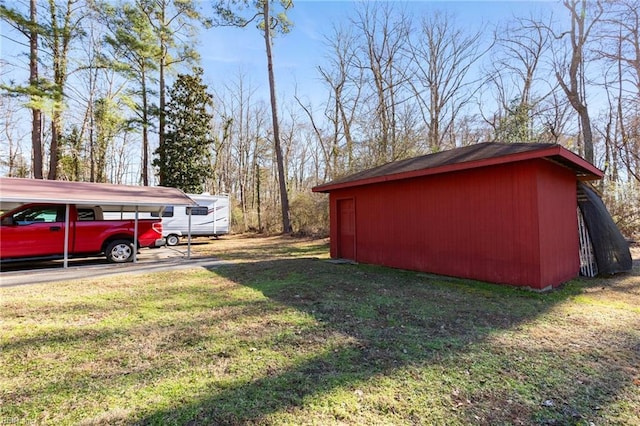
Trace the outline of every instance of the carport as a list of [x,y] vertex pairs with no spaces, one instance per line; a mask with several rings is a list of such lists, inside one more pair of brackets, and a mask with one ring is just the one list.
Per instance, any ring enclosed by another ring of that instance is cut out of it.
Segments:
[[[160,218],[164,207],[168,205],[183,206],[194,206],[198,204],[179,189],[166,187],[150,187],[84,182],[77,182],[14,178],[0,178],[0,210],[5,211],[30,203],[40,203],[65,205],[64,268],[68,268],[69,210],[69,205],[100,206],[104,211],[119,212],[134,212],[134,235],[138,235],[138,212],[157,212]],[[133,261],[138,261],[135,249]]]

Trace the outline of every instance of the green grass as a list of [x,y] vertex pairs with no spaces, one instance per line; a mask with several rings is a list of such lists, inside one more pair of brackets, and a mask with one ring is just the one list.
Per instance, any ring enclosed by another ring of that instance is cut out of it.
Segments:
[[270,424],[362,425],[465,424],[562,424],[640,424],[640,270],[609,280],[575,280],[551,294],[538,294],[507,287],[365,265],[339,265],[327,263],[327,242],[273,238],[230,240],[194,247],[200,255],[213,255],[236,261],[231,265],[211,269],[106,278],[1,289],[0,424],[219,424],[223,425]]

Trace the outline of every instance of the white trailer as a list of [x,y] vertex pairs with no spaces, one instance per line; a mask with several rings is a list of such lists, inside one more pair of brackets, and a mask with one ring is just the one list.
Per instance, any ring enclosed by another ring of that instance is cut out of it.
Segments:
[[177,245],[182,237],[187,237],[189,230],[189,208],[191,211],[191,226],[190,228],[192,237],[218,237],[229,233],[230,223],[230,218],[229,197],[225,195],[193,194],[186,194],[192,199],[198,203],[198,206],[189,207],[179,206],[166,206],[162,214],[162,221],[163,233],[169,246],[173,246]]
[[[186,238],[189,234],[193,237],[218,237],[229,233],[230,227],[230,208],[228,195],[192,194],[186,194],[196,202],[199,206],[165,206],[162,215],[162,221],[163,235],[166,239],[167,245],[172,246],[179,244],[181,238]],[[133,213],[105,212],[105,218],[114,218],[127,217]],[[139,218],[156,218],[160,215],[156,212],[145,213],[140,212]]]

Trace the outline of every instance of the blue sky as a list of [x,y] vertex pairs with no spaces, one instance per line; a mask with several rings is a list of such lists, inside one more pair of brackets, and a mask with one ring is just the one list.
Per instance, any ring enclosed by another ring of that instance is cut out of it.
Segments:
[[[310,100],[315,106],[326,100],[316,67],[325,61],[324,37],[331,34],[332,27],[348,21],[349,17],[354,15],[359,2],[352,0],[294,0],[294,7],[288,14],[294,25],[291,33],[275,38],[273,50],[278,95],[293,98],[296,85],[301,98]],[[268,89],[264,40],[254,24],[245,28],[229,28],[215,27],[201,32],[198,50],[201,55],[205,81],[212,88],[235,82],[239,73],[245,74],[251,87],[256,87],[261,97],[268,98]],[[407,0],[396,2],[415,16],[422,16],[436,9],[452,13],[458,25],[486,32],[489,38],[494,26],[515,16],[523,17],[545,15],[552,11],[557,16],[566,16],[560,0],[511,1],[490,1],[478,0],[456,1]],[[25,81],[28,75],[28,65],[25,54],[27,47],[14,45],[9,39],[23,40],[21,36],[14,35],[5,23],[0,23],[0,55],[14,63],[22,63],[22,67],[3,77],[22,79],[17,75],[24,74]],[[204,6],[210,0],[202,0]]]
[[[320,81],[317,67],[325,62],[325,37],[331,35],[333,27],[346,22],[355,14],[358,2],[351,0],[294,0],[295,5],[288,15],[295,26],[289,34],[276,38],[273,48],[277,89],[281,108],[293,104],[296,85],[298,96],[316,112],[321,111],[321,104],[327,100],[327,91]],[[268,102],[268,86],[264,40],[254,24],[244,28],[214,28],[201,32],[197,48],[201,55],[205,81],[212,91],[237,82],[239,73],[246,75],[246,84],[258,91],[251,101],[258,97]],[[403,6],[417,18],[437,9],[454,15],[455,25],[474,31],[480,30],[490,38],[495,25],[512,20],[514,16],[525,17],[547,16],[552,10],[556,17],[566,19],[567,14],[559,0],[517,1],[445,1],[410,0],[398,2],[398,6]],[[27,46],[19,46],[11,39],[23,41],[23,37],[14,33],[4,22],[0,22],[0,59],[7,60],[6,64],[0,63],[0,78],[5,81],[13,80],[20,85],[28,80]],[[28,142],[29,126],[16,129],[16,140]],[[23,123],[29,123],[28,111],[22,108]],[[0,154],[4,155],[7,146],[0,145]],[[201,0],[204,9],[210,0]],[[28,3],[20,2],[21,7],[27,7]],[[28,152],[29,148],[25,146],[23,151]],[[7,0],[8,4],[17,0]]]
[[[290,33],[275,39],[273,49],[277,91],[280,96],[293,97],[296,84],[298,89],[298,95],[317,104],[324,100],[323,89],[318,77],[317,66],[323,63],[325,54],[324,37],[331,34],[332,26],[348,21],[348,17],[354,15],[358,2],[349,0],[294,0],[295,5],[288,15],[294,26]],[[234,79],[241,72],[247,76],[252,86],[258,87],[261,96],[267,97],[268,93],[265,48],[263,38],[254,25],[243,28],[213,28],[201,34],[202,43],[199,49],[202,58],[206,81],[212,87]],[[486,31],[489,37],[495,24],[509,20],[515,16],[524,17],[545,15],[552,11],[559,16],[564,14],[560,1],[440,1],[414,0],[401,2],[414,16],[421,16],[432,10],[443,10],[453,14],[458,25],[474,30]]]

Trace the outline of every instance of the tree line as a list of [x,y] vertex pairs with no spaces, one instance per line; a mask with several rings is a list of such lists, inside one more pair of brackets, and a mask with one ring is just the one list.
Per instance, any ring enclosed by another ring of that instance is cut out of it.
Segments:
[[[636,0],[563,0],[559,15],[515,16],[507,22],[476,30],[460,25],[455,16],[437,8],[420,15],[410,12],[403,3],[359,2],[346,23],[333,25],[324,36],[324,47],[316,71],[325,88],[326,100],[315,105],[302,93],[281,94],[276,103],[275,78],[270,74],[270,100],[259,98],[258,89],[241,73],[210,88],[203,84],[198,52],[192,47],[199,31],[220,25],[257,26],[256,37],[263,36],[270,70],[272,36],[297,37],[286,14],[294,4],[290,1],[216,0],[205,12],[200,2],[181,0],[134,0],[110,2],[95,0],[30,0],[25,4],[0,3],[0,17],[12,28],[28,62],[4,62],[3,70],[28,69],[28,80],[12,81],[1,74],[2,135],[7,141],[0,157],[5,175],[102,182],[175,185],[189,191],[228,192],[233,200],[235,230],[327,232],[327,196],[310,193],[311,186],[363,169],[391,161],[485,141],[559,143],[581,155],[606,172],[598,187],[623,232],[630,237],[640,232],[640,3]],[[27,111],[31,129],[23,126]]]

